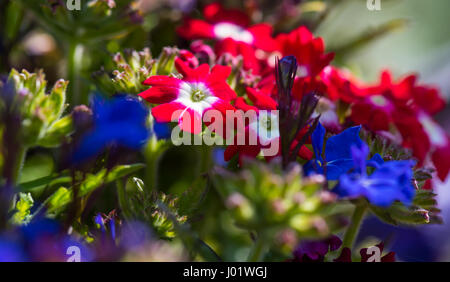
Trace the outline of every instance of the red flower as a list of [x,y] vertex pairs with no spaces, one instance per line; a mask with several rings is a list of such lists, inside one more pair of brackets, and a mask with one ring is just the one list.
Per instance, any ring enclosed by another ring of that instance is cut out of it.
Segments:
[[190,68],[197,68],[199,64],[199,62],[197,58],[191,52],[187,50],[180,50],[178,58],[179,57],[183,62],[187,63]]
[[224,160],[229,161],[232,157],[237,154],[239,155],[239,162],[241,165],[244,157],[255,158],[262,150],[267,149],[267,150],[272,149],[265,157],[269,160],[280,154],[279,145],[280,147],[280,140],[278,124],[278,115],[273,113],[270,111],[258,111],[256,116],[248,122],[244,131],[238,130],[232,145],[228,145],[224,153]]
[[439,95],[438,90],[432,87],[421,85],[417,85],[417,75],[410,75],[403,78],[396,82],[392,82],[392,76],[389,70],[382,71],[380,82],[374,86],[368,87],[367,92],[371,95],[382,95],[399,104],[404,104],[408,103],[411,108],[418,112],[420,111],[424,111],[430,114],[435,114],[444,108],[445,102]]
[[365,90],[365,86],[361,85],[349,72],[342,70],[336,68],[331,66],[327,66],[322,72],[320,76],[323,82],[326,86],[326,91],[328,96],[332,101],[341,100],[347,103],[353,103],[359,99],[367,96],[367,91]]
[[[403,147],[412,149],[413,154],[419,161],[418,166],[422,165],[428,155],[433,149],[441,155],[446,155],[450,149],[447,145],[447,138],[440,126],[435,123],[430,115],[439,111],[444,107],[444,102],[435,88],[418,84],[416,75],[409,75],[394,83],[390,71],[383,71],[379,82],[374,85],[366,86],[338,69],[327,67],[321,74],[322,81],[326,84],[328,97],[333,100],[338,99],[351,105],[351,119],[354,123],[363,125],[373,131],[390,131],[393,124],[402,137],[401,143]],[[436,154],[433,161],[442,180],[448,175],[448,164],[442,160],[437,161],[438,157]]]
[[196,39],[214,39],[219,41],[229,38],[237,42],[241,42],[268,51],[273,50],[275,46],[271,36],[272,30],[271,26],[263,23],[249,26],[249,17],[244,13],[235,9],[225,9],[220,3],[213,3],[204,8],[203,13],[205,20],[186,18],[183,25],[178,28],[177,31],[181,36],[189,40]]
[[228,54],[235,58],[242,55],[243,62],[243,66],[244,70],[252,70],[252,73],[259,74],[261,69],[261,64],[259,60],[255,57],[255,51],[254,47],[246,43],[233,40],[232,38],[226,38],[220,41],[215,44],[215,54],[219,57],[225,54]]
[[220,3],[213,3],[204,8],[203,13],[205,20],[186,18],[182,26],[177,29],[179,35],[189,40],[198,39],[212,39],[216,40],[215,50],[217,57],[227,53],[235,57],[239,55],[243,56],[244,70],[253,70],[254,73],[259,73],[260,69],[260,63],[256,57],[255,52],[255,48],[267,51],[273,51],[276,47],[276,43],[271,36],[272,32],[272,28],[269,24],[262,23],[250,26],[249,25],[250,20],[246,14],[236,9],[225,9]]
[[215,109],[224,114],[228,110],[234,110],[229,101],[236,99],[236,93],[226,84],[226,79],[232,70],[228,67],[215,64],[210,73],[208,64],[203,64],[195,69],[191,68],[179,58],[175,62],[177,70],[183,75],[183,80],[169,76],[152,76],[145,80],[143,84],[153,86],[138,95],[151,103],[162,104],[152,108],[152,113],[157,122],[171,122],[175,112],[179,115],[175,117],[177,119],[181,129],[196,134],[201,131],[201,123],[204,113],[210,109]]
[[[224,159],[227,161],[231,160],[235,155],[238,155],[240,164],[242,164],[244,158],[254,158],[262,152],[265,158],[269,161],[276,157],[281,156],[278,116],[269,111],[264,110],[260,111],[256,107],[257,111],[257,118],[251,121],[246,125],[243,138],[244,144],[238,143],[239,136],[240,132],[235,136],[233,145],[228,145],[224,153]],[[308,160],[312,159],[313,154],[309,148],[303,145],[298,153],[298,157]],[[293,151],[299,141],[296,140],[301,140],[304,134],[307,132],[308,128],[305,127],[297,136],[290,147]],[[250,141],[252,140],[250,136],[256,137],[256,143]],[[249,105],[244,102],[247,107],[254,107],[249,109],[255,109],[255,107]],[[310,139],[306,142],[310,144]]]
[[284,56],[292,55],[295,56],[298,62],[298,69],[297,76],[302,77],[308,76],[315,77],[329,64],[334,57],[334,53],[324,54],[325,48],[322,37],[314,38],[313,34],[305,27],[301,26],[288,34],[280,34],[275,39],[278,44],[278,51]]

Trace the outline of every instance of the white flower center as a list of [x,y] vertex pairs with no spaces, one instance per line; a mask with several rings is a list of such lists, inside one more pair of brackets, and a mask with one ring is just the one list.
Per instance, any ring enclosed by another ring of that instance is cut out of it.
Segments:
[[297,69],[296,76],[302,78],[306,77],[310,74],[309,73],[307,66],[303,65],[298,65]]
[[388,105],[389,104],[387,99],[381,95],[373,95],[375,96],[371,96],[370,99],[373,104],[380,107],[384,107]]
[[253,36],[250,32],[243,28],[237,25],[230,23],[222,22],[224,23],[219,23],[215,25],[214,26],[213,31],[215,35],[218,39],[232,38],[233,40],[242,42],[250,44],[253,43],[254,38],[253,37]]
[[214,96],[204,83],[198,82],[182,82],[179,92],[178,98],[174,101],[187,106],[185,107],[190,108],[195,111],[199,114],[202,115],[205,110],[212,107],[212,105],[219,99]]
[[257,119],[256,119],[251,123],[249,125],[250,129],[255,133],[256,133],[259,138],[260,142],[264,145],[268,144],[273,140],[279,137],[279,132],[278,115],[269,111],[260,111]]

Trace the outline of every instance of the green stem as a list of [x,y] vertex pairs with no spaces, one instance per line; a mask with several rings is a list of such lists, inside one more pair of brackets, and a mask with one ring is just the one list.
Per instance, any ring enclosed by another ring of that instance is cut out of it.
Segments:
[[267,241],[265,236],[263,235],[265,234],[261,234],[257,239],[254,244],[250,252],[248,257],[247,262],[261,262],[269,248],[268,247]]
[[69,101],[70,101],[72,105],[77,105],[81,102],[85,102],[85,97],[82,97],[82,83],[81,78],[82,64],[82,60],[85,49],[84,45],[75,41],[70,43],[69,48],[68,60],[67,67],[67,73],[68,79],[70,83],[69,87],[70,93]]
[[22,148],[18,149],[14,166],[14,168],[11,181],[15,186],[19,180],[22,168],[24,163],[27,150],[27,148],[25,147],[20,147]]
[[123,214],[126,219],[131,219],[132,217],[132,215],[129,209],[129,203],[126,192],[125,184],[123,179],[118,179],[120,180],[116,181],[117,189],[117,193],[119,204],[120,207]]
[[158,172],[159,164],[161,157],[165,151],[170,147],[167,142],[163,140],[157,140],[156,136],[153,134],[148,141],[145,149],[146,167],[145,183],[146,188],[150,191],[157,190],[158,180]]
[[342,247],[347,247],[351,249],[353,246],[354,241],[358,233],[363,219],[367,209],[367,204],[365,203],[360,203],[355,206],[355,208],[354,213],[353,213],[350,225],[347,230],[344,236]]

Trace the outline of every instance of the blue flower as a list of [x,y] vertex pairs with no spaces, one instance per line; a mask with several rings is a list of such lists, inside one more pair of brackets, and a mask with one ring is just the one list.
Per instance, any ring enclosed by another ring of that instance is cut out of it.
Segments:
[[154,120],[153,128],[153,132],[156,136],[158,140],[165,139],[169,139],[171,136],[171,128],[169,125],[169,123],[162,123],[155,121]]
[[368,146],[364,142],[360,148],[354,146],[351,148],[355,167],[355,171],[349,174],[344,174],[340,176],[339,182],[333,192],[342,197],[354,198],[361,197],[365,197],[371,204],[382,207],[389,207],[393,202],[397,200],[408,206],[412,203],[415,194],[415,190],[412,183],[414,161],[407,160],[405,161],[389,161],[379,165],[371,175],[367,175],[366,168],[366,158],[369,152]]
[[117,145],[136,150],[140,149],[145,143],[149,136],[149,131],[146,125],[148,114],[148,109],[136,98],[131,96],[121,95],[108,100],[106,100],[99,96],[95,96],[93,100],[93,129],[85,134],[75,152],[72,161],[75,163],[80,163],[99,154],[104,148],[110,145]]
[[20,262],[29,261],[28,257],[25,253],[22,246],[15,241],[10,238],[4,238],[0,237],[0,262]]
[[[354,167],[354,163],[351,151],[352,146],[361,147],[363,143],[359,136],[361,126],[351,127],[336,135],[329,138],[326,143],[324,156],[322,157],[325,133],[325,128],[319,123],[312,135],[312,144],[315,156],[315,159],[308,162],[305,166],[305,171],[307,175],[318,173],[319,174],[326,174],[327,180],[337,180],[339,176],[346,173]],[[371,160],[367,161],[369,166],[373,166],[376,167],[383,161],[380,155],[376,154]]]

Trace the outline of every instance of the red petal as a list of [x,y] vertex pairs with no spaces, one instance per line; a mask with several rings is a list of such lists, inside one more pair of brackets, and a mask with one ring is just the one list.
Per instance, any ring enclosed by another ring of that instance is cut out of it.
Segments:
[[441,181],[445,181],[450,170],[450,138],[448,138],[447,145],[446,147],[441,147],[436,149],[432,155],[432,159],[433,163],[436,168],[438,177],[439,177]]
[[180,117],[179,124],[180,128],[184,131],[191,132],[189,133],[195,134],[199,134],[202,130],[202,117],[200,114],[193,110],[189,108],[188,107],[185,111],[184,109],[182,116]]
[[249,87],[247,87],[246,90],[248,97],[253,103],[254,105],[260,109],[269,110],[276,110],[277,108],[277,102],[268,95],[264,94],[257,90]]
[[177,28],[176,32],[182,37],[189,40],[198,39],[210,39],[214,38],[213,26],[210,24],[202,20],[186,18],[183,23],[183,25]]
[[224,160],[226,161],[230,161],[237,153],[238,155],[238,146],[236,145],[231,145],[227,146],[224,152]]
[[224,9],[220,3],[213,3],[206,6],[203,11],[204,16],[207,21],[215,23],[220,22],[228,22],[236,24],[242,26],[248,26],[249,20],[248,15],[237,9]]
[[313,156],[313,152],[307,147],[306,146],[302,146],[298,154],[301,158],[307,160],[311,160]]
[[209,76],[208,79],[206,83],[207,87],[211,90],[212,94],[217,97],[228,102],[234,100],[237,96],[237,95],[230,87],[226,82],[224,79],[218,79],[213,76]]
[[190,68],[187,63],[184,62],[184,61],[179,58],[178,57],[175,61],[175,65],[177,70],[183,75],[183,80],[186,81],[205,81],[208,75],[209,71],[209,65],[207,64],[202,64],[197,68]]
[[[159,122],[177,122],[179,118],[179,115],[184,110],[185,106],[179,103],[175,102],[170,102],[172,103],[168,103],[162,104],[152,108],[152,114],[158,123]],[[180,111],[178,115],[173,116],[176,111]]]
[[211,75],[212,79],[222,80],[226,80],[231,73],[231,67],[227,66],[224,66],[216,64],[214,66],[211,71]]
[[254,110],[252,111],[258,112],[258,108],[257,108],[246,103],[244,98],[242,97],[237,97],[234,105],[236,109],[239,109],[244,111],[245,112],[249,110]]
[[272,35],[272,29],[271,25],[264,23],[260,23],[262,24],[257,24],[252,26],[247,29],[253,35],[255,48],[256,47],[266,51],[273,51],[276,49],[277,45],[276,41],[272,38],[271,33]]
[[156,86],[148,89],[143,92],[140,93],[139,96],[151,103],[159,104],[168,103],[172,101],[178,97],[178,95],[179,89],[175,87],[168,87]]

